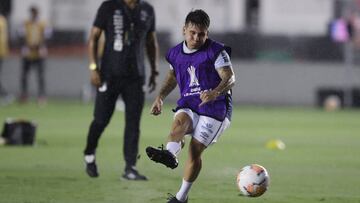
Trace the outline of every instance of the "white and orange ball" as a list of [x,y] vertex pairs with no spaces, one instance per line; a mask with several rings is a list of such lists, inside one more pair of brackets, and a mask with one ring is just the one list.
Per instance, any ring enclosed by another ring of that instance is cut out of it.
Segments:
[[246,166],[241,169],[237,176],[237,185],[240,191],[244,196],[253,197],[257,197],[263,195],[267,190],[269,186],[270,179],[269,175],[267,171],[263,166],[256,164],[252,164]]

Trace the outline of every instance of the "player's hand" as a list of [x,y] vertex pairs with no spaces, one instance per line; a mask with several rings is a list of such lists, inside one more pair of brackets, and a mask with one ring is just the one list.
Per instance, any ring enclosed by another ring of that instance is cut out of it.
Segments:
[[92,84],[96,87],[100,87],[101,85],[101,78],[99,73],[98,70],[91,70],[90,73],[90,80]]
[[152,72],[150,76],[148,85],[149,93],[153,92],[156,88],[157,83],[156,82],[156,78],[158,74],[158,72]]
[[163,102],[161,98],[157,97],[156,97],[155,101],[153,103],[151,108],[151,112],[150,112],[151,114],[156,116],[160,114],[161,114]]
[[207,91],[203,92],[200,94],[200,98],[202,102],[199,105],[199,107],[207,103],[216,99],[219,94],[218,95],[217,91],[211,90],[213,91]]

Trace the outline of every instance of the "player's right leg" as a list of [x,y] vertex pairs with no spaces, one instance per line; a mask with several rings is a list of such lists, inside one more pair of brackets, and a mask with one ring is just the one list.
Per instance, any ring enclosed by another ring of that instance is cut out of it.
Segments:
[[146,152],[150,159],[155,162],[160,163],[172,169],[176,168],[178,166],[178,162],[177,157],[182,147],[182,142],[185,135],[192,132],[193,126],[193,119],[190,113],[192,113],[191,111],[187,112],[184,110],[179,110],[175,115],[171,130],[168,137],[168,142],[165,149],[163,149],[163,146],[159,148],[149,147],[146,148]]
[[113,91],[112,91],[107,88],[103,88],[100,92],[100,87],[97,91],[95,103],[94,118],[90,126],[87,137],[87,141],[86,146],[84,152],[86,166],[86,170],[87,174],[91,177],[95,177],[99,176],[95,159],[95,152],[101,135],[105,128],[108,124],[111,118],[114,111],[117,98],[117,94]]

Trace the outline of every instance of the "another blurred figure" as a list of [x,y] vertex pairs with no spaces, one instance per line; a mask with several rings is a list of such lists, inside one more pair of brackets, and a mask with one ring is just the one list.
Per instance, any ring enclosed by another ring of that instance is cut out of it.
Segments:
[[38,104],[42,105],[46,104],[46,93],[44,73],[45,71],[45,66],[44,62],[47,55],[46,39],[50,38],[51,34],[51,30],[47,27],[45,22],[39,20],[39,11],[37,7],[33,6],[29,9],[30,13],[30,19],[25,21],[22,28],[21,33],[22,38],[23,42],[22,53],[23,60],[22,64],[21,81],[21,89],[20,102],[23,103],[27,102],[28,96],[28,78],[29,72],[32,68],[36,68],[37,73],[38,77]]
[[7,21],[5,17],[1,13],[0,16],[0,103],[3,104],[7,104],[12,101],[12,96],[7,93],[7,92],[2,85],[1,79],[3,77],[1,73],[2,71],[2,66],[4,58],[7,56],[8,52],[8,34]]
[[1,0],[0,7],[0,14],[7,19],[9,19],[10,16],[12,11],[12,0]]

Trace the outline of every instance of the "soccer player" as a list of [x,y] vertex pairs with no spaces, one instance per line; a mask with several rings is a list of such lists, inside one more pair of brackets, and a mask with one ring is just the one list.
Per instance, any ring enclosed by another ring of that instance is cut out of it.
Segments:
[[146,148],[147,154],[152,161],[158,162],[172,169],[178,167],[178,161],[177,157],[181,151],[184,137],[187,133],[191,135],[191,140],[189,146],[189,155],[185,164],[185,169],[182,182],[180,189],[175,196],[171,195],[168,199],[168,203],[188,202],[188,193],[193,183],[199,175],[202,163],[201,156],[204,150],[218,139],[223,132],[230,124],[230,119],[232,110],[231,101],[231,89],[235,82],[235,78],[229,55],[230,49],[222,44],[208,38],[208,30],[210,23],[209,16],[202,10],[194,10],[187,15],[183,29],[183,33],[185,40],[169,50],[167,54],[166,58],[170,65],[170,69],[161,89],[151,108],[152,115],[159,115],[162,110],[163,101],[170,92],[178,85],[180,90],[180,98],[177,102],[177,107],[175,110],[174,120],[169,134],[166,149],[162,147],[156,148],[150,146]]
[[[147,180],[147,177],[139,173],[136,168],[136,164],[138,156],[138,148],[140,132],[140,123],[141,115],[144,103],[144,94],[143,87],[145,80],[145,66],[144,61],[145,55],[144,50],[146,49],[151,68],[149,82],[149,88],[150,92],[154,90],[156,86],[157,66],[157,59],[158,47],[155,30],[155,13],[153,7],[145,1],[139,0],[109,0],[103,2],[98,10],[90,35],[89,43],[90,77],[92,84],[97,87],[94,115],[88,133],[86,146],[84,151],[87,174],[91,177],[98,177],[99,175],[95,157],[98,142],[105,128],[108,124],[113,114],[118,96],[121,96],[125,104],[125,124],[123,150],[125,161],[125,169],[122,177],[128,180]],[[102,33],[105,33],[105,45],[100,64],[98,61],[98,43]]]

